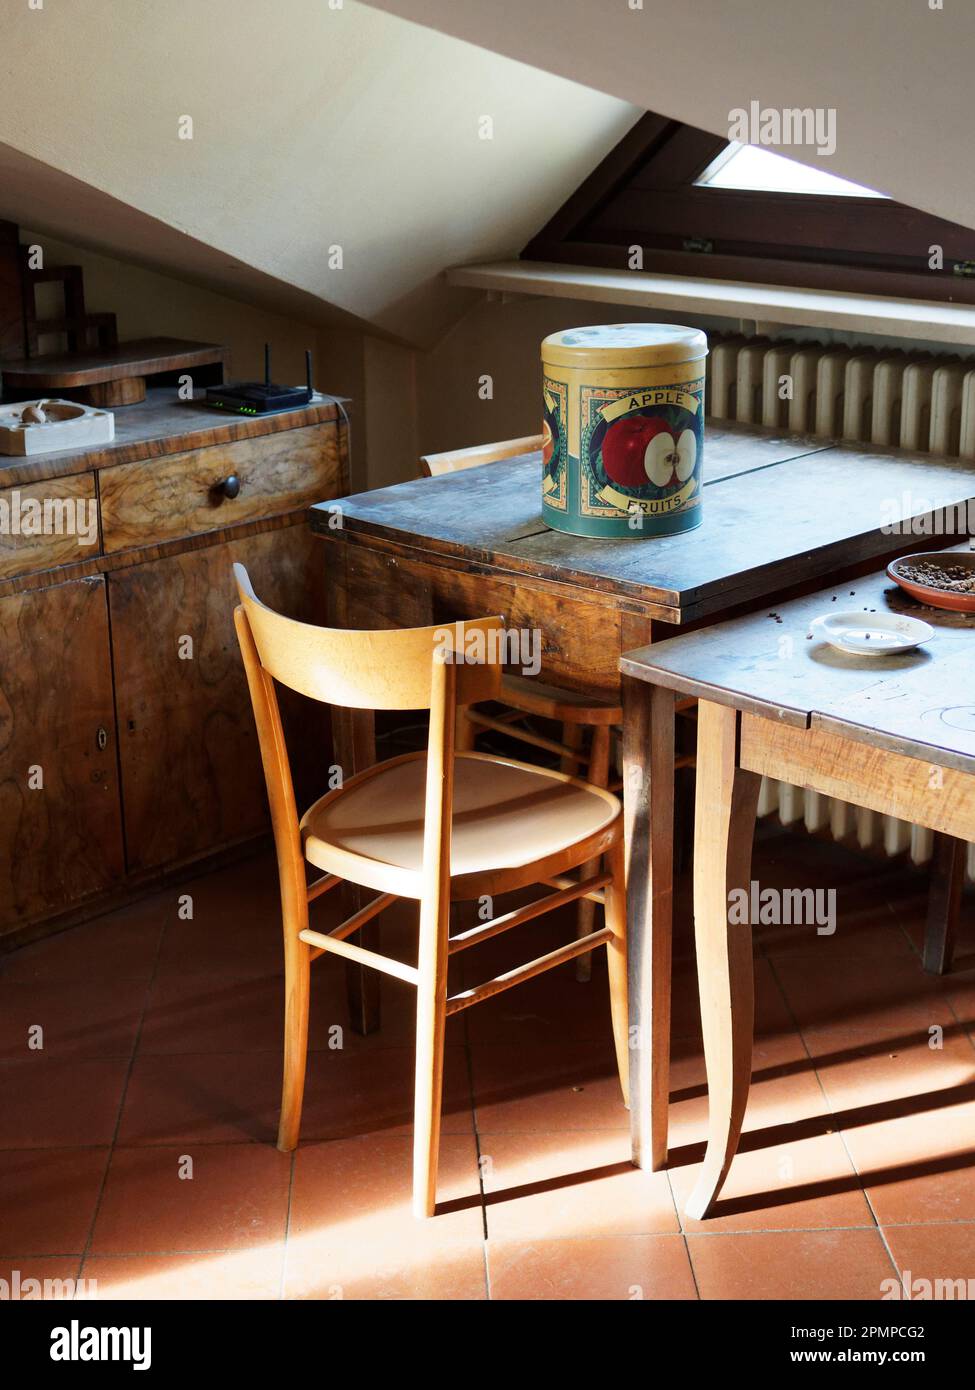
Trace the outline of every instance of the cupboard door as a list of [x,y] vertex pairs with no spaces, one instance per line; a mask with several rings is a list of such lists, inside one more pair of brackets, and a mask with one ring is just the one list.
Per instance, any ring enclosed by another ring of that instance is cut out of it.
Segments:
[[[109,577],[127,861],[130,872],[182,861],[261,832],[268,824],[266,796],[255,728],[233,621],[237,598],[231,567],[238,560],[247,565],[258,594],[272,607],[305,621],[323,621],[324,565],[320,547],[302,523],[114,572]],[[329,754],[327,711],[297,697],[287,703],[286,734],[293,754],[298,743],[303,767],[321,794],[326,788]]]
[[11,931],[29,919],[51,915],[109,887],[122,877],[123,863],[108,618],[104,578],[98,576],[0,599],[0,931]]

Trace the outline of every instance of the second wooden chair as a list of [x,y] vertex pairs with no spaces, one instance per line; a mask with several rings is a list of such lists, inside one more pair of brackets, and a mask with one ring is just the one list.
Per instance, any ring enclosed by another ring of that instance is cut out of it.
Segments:
[[[456,738],[460,749],[473,749],[478,731],[492,730],[560,759],[561,770],[583,775],[590,784],[608,788],[612,780],[612,730],[622,725],[622,706],[584,693],[559,688],[522,675],[505,673],[502,679],[500,698],[506,708],[497,714],[474,708],[462,709]],[[436,477],[537,452],[543,448],[543,436],[539,435],[422,456],[419,469],[424,476]],[[580,902],[577,931],[580,938],[592,931],[596,898]],[[562,742],[546,737],[527,723],[534,717],[561,724]],[[577,978],[587,980],[590,968],[587,957],[576,963]],[[589,733],[588,750],[585,745],[587,729]]]

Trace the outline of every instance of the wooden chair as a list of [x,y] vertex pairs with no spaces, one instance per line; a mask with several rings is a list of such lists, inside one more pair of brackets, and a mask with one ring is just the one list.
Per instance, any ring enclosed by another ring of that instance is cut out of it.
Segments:
[[[507,708],[499,714],[489,714],[477,709],[462,709],[456,737],[459,750],[472,750],[478,730],[492,730],[559,757],[563,772],[578,771],[591,785],[610,787],[612,729],[622,726],[622,706],[539,682],[536,678],[506,673],[502,676],[501,699]],[[538,435],[420,457],[420,471],[423,476],[435,477],[541,450],[544,436]],[[579,904],[577,934],[581,938],[592,932],[595,907],[602,894],[593,899],[584,899]],[[545,737],[521,722],[532,716],[561,724],[562,742]],[[589,979],[589,959],[584,957],[576,964],[577,979]],[[584,747],[586,729],[591,730],[588,750]],[[597,865],[588,865],[587,872],[595,872]]]
[[[616,1055],[625,1099],[628,1075],[625,922],[621,807],[614,794],[561,773],[482,753],[454,751],[457,707],[498,697],[502,669],[491,660],[491,638],[504,627],[497,616],[448,627],[381,631],[343,631],[307,625],[278,614],[257,600],[244,567],[234,564],[240,601],[234,618],[254,711],[268,792],[280,879],[286,971],[284,1070],[278,1149],[290,1152],[297,1145],[306,1065],[310,962],[325,952],[343,956],[408,981],[417,991],[413,1209],[418,1218],[434,1214],[446,1017],[604,944],[607,948]],[[357,774],[316,801],[299,820],[274,682],[317,700],[353,709],[430,710],[428,751],[397,756]],[[448,956],[601,889],[605,895],[606,927],[469,990],[447,997]],[[352,935],[398,897],[417,899],[420,905],[417,965],[408,965],[352,943]],[[554,886],[557,892],[450,937],[450,902],[500,894],[534,884]],[[328,934],[309,929],[308,903],[344,880],[377,891],[377,897]],[[566,871],[594,862],[598,871],[573,880]],[[312,885],[306,885],[305,860],[324,872]],[[481,646],[476,665],[469,661],[472,641]]]

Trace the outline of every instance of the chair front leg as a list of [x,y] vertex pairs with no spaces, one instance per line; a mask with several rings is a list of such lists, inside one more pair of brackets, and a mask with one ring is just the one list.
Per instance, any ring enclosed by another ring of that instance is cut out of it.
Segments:
[[418,1219],[433,1217],[435,1210],[443,1084],[444,1046],[446,1016],[449,913],[449,901],[443,894],[421,901],[418,962],[419,975],[417,1006],[414,1127],[413,1212]]

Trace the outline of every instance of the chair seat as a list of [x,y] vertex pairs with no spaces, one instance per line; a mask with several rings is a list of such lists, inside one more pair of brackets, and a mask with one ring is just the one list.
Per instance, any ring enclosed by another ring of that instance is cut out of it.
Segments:
[[[451,849],[451,896],[457,899],[518,888],[597,857],[621,834],[620,803],[613,794],[559,774],[506,758],[470,752],[456,756]],[[301,830],[305,857],[319,868],[359,884],[403,896],[419,896],[422,865],[426,753],[417,753],[378,764],[316,802],[302,817]],[[545,861],[559,861],[548,869]]]
[[570,723],[590,725],[617,724],[622,722],[622,710],[620,706],[594,698],[590,695],[539,682],[536,678],[507,673],[502,678],[501,699],[518,710]]

